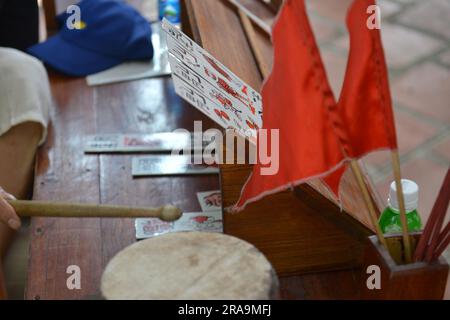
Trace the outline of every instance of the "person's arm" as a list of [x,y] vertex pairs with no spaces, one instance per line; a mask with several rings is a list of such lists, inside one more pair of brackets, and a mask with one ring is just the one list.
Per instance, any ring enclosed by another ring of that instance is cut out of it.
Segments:
[[6,245],[5,240],[10,237],[11,233],[12,233],[11,229],[17,230],[21,224],[19,218],[12,207],[5,199],[14,199],[14,197],[5,191],[0,187],[0,300],[7,299],[6,283],[5,282],[3,270],[3,256],[6,251]]

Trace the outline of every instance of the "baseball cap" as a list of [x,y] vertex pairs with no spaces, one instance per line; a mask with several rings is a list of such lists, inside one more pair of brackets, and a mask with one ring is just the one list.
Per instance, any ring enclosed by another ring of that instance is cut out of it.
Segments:
[[84,0],[76,4],[79,8],[80,20],[73,20],[73,13],[63,13],[57,17],[61,27],[58,33],[44,42],[28,48],[28,52],[52,67],[66,74],[76,76],[84,76],[105,70],[126,61],[153,59],[153,47],[151,41],[151,27],[149,22],[138,13],[135,9],[121,1],[107,0]]

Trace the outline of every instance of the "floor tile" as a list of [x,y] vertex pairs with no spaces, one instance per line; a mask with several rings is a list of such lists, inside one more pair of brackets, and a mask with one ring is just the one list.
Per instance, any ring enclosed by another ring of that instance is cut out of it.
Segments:
[[395,100],[399,102],[406,107],[432,117],[439,121],[447,124],[450,123],[450,107],[449,103],[450,95],[449,85],[450,81],[450,72],[445,68],[434,63],[427,62],[413,68],[399,78],[392,82],[392,94]]
[[[400,154],[402,155],[418,148],[426,141],[434,136],[438,131],[437,127],[434,126],[422,121],[418,118],[401,111],[397,111],[395,114],[396,127]],[[377,167],[388,164],[391,160],[391,156],[389,151],[378,151],[380,152],[375,152],[365,157],[364,161],[367,165]]]
[[450,135],[448,138],[436,146],[433,150],[436,153],[448,160],[450,164]]
[[442,48],[444,44],[441,40],[437,40],[417,31],[401,26],[384,22],[381,27],[383,43],[386,54],[388,66],[397,69],[404,68],[413,63],[423,58],[431,55]]
[[449,17],[450,9],[450,1],[446,0],[428,0],[426,1],[422,1],[409,8],[398,17],[398,21],[405,25],[420,29],[440,36],[446,39],[450,40],[450,21]]

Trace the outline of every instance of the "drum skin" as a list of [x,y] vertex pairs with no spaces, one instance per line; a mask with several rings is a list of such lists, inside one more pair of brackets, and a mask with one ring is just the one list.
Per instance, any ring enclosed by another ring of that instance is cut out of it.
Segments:
[[278,288],[278,279],[269,261],[252,245],[235,237],[217,233],[193,232],[178,232],[164,235],[138,242],[126,248],[117,254],[108,264],[103,274],[101,282],[101,290],[104,298],[111,300],[121,299],[152,300],[194,300],[213,299],[233,300],[237,299],[260,300],[270,299],[277,296]]

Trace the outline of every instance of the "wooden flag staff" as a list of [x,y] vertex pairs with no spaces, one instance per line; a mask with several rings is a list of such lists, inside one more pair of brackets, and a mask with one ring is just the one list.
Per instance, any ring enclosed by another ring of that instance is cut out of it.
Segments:
[[34,201],[12,200],[7,200],[20,217],[71,217],[114,218],[136,218],[145,217],[158,218],[161,220],[170,222],[179,219],[182,214],[181,210],[174,206],[168,205],[157,208],[134,208],[122,206],[83,204],[57,203]]
[[350,165],[353,173],[357,181],[359,187],[363,195],[364,200],[368,209],[370,218],[373,226],[375,229],[378,238],[380,242],[385,248],[389,250],[389,248],[379,225],[375,207],[372,200],[361,170],[357,160],[352,159]]
[[405,254],[405,259],[406,263],[412,263],[412,253],[407,222],[406,212],[404,200],[403,189],[401,181],[401,176],[399,155],[397,150],[391,151],[392,158],[392,162],[394,177],[396,185],[396,190],[399,207],[401,223],[402,227],[402,232],[403,242]]

